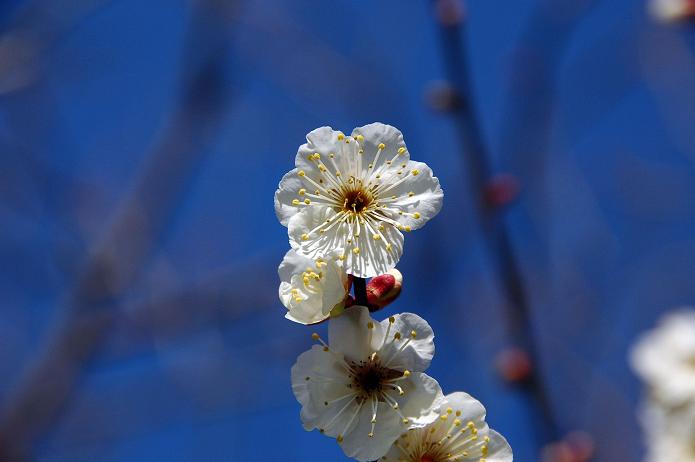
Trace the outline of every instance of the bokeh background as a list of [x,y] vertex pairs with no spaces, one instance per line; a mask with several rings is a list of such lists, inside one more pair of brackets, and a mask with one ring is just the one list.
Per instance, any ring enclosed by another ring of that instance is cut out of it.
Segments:
[[[288,247],[286,231],[275,219],[272,198],[280,177],[293,166],[294,153],[308,131],[325,124],[349,133],[353,127],[379,120],[402,129],[413,158],[429,163],[446,191],[443,211],[423,229],[408,235],[400,267],[405,279],[402,297],[380,315],[412,310],[426,318],[435,329],[437,353],[429,371],[447,392],[465,389],[488,408],[488,421],[509,439],[517,461],[560,460],[546,445],[576,431],[594,443],[593,461],[639,461],[644,450],[635,414],[641,387],[626,363],[627,351],[637,335],[668,309],[695,301],[695,32],[689,24],[655,21],[643,0],[398,0],[188,0],[4,0],[0,10],[0,461],[346,461],[335,441],[302,429],[288,374],[297,355],[309,347],[313,329],[287,322],[277,296],[277,266]],[[499,372],[500,358],[528,358],[536,374],[524,385],[507,382]]]

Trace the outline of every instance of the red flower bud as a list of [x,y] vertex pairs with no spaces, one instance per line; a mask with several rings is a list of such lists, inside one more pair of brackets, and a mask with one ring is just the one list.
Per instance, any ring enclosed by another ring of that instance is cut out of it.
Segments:
[[520,348],[513,347],[503,350],[498,354],[495,362],[498,372],[503,379],[510,383],[520,383],[530,379],[532,371],[532,362],[527,352]]
[[367,300],[370,307],[371,311],[375,311],[386,306],[395,300],[400,295],[402,284],[402,274],[395,268],[386,273],[375,277],[370,280],[366,288],[367,296]]

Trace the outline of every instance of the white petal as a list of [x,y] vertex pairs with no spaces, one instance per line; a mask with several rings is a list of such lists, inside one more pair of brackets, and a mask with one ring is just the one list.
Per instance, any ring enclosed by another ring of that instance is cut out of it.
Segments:
[[275,213],[278,219],[283,226],[287,226],[289,219],[301,210],[300,206],[293,204],[293,200],[298,199],[297,192],[303,187],[302,182],[297,175],[297,169],[293,169],[282,177],[274,196]]
[[439,411],[443,398],[441,388],[436,380],[429,376],[423,373],[415,372],[406,380],[399,382],[404,389],[405,393],[405,399],[399,400],[400,409],[403,415],[410,420],[410,428],[415,428],[424,426],[436,420],[439,416]]
[[[339,224],[326,223],[326,220],[336,220],[336,213],[328,207],[307,207],[291,218],[288,224],[288,232],[292,248],[302,255],[312,259],[324,257],[334,250],[345,246],[345,239],[343,227]],[[321,230],[327,230],[322,233]]]
[[[430,326],[424,319],[413,313],[403,313],[394,316],[395,322],[391,325],[389,336],[386,343],[379,353],[382,358],[393,358],[388,361],[389,367],[401,370],[406,370],[422,372],[428,368],[434,354],[435,348],[433,340],[434,334]],[[388,329],[389,319],[381,322],[383,330]],[[396,341],[393,336],[396,332],[400,333],[401,339]],[[411,332],[415,332],[416,336],[412,337]]]
[[[443,199],[443,192],[437,178],[433,176],[433,171],[423,162],[408,161],[406,168],[400,170],[401,176],[394,172],[383,180],[383,185],[394,184],[400,180],[402,175],[407,175],[407,179],[394,187],[386,187],[382,189],[380,195],[385,198],[396,198],[391,202],[385,205],[396,212],[388,215],[403,226],[408,226],[413,230],[420,228],[440,211]],[[402,212],[402,215],[397,212]]]
[[[372,173],[384,165],[386,161],[393,160],[395,157],[400,162],[407,162],[409,159],[409,154],[405,145],[402,133],[399,130],[392,126],[380,123],[373,123],[353,129],[352,137],[358,140],[360,146],[363,151],[362,156],[362,164],[368,166],[371,162],[372,168],[368,171]],[[380,152],[379,145],[383,143],[384,149]],[[358,138],[361,135],[363,139]]]
[[488,436],[490,439],[488,446],[488,453],[486,457],[486,462],[512,462],[513,458],[512,449],[504,437],[494,430],[489,430]]
[[314,267],[315,261],[300,254],[293,250],[289,250],[285,255],[278,269],[278,274],[282,282],[290,282],[293,275],[300,274],[309,267]]
[[465,392],[455,392],[445,396],[444,400],[442,404],[442,408],[450,407],[453,409],[460,410],[462,415],[460,419],[467,422],[472,421],[478,426],[484,422],[486,414],[486,411],[483,405],[477,400]]
[[399,416],[387,403],[380,402],[377,407],[377,417],[374,429],[373,437],[369,437],[373,412],[371,404],[367,401],[363,406],[358,417],[357,423],[348,434],[344,435],[344,439],[341,446],[347,456],[363,462],[375,460],[383,456],[404,430]]
[[[358,361],[363,360],[376,351],[383,341],[383,334],[381,324],[371,318],[368,308],[361,306],[352,306],[339,316],[330,320],[328,329],[329,345],[332,350],[340,352],[348,359]],[[372,328],[367,327],[371,322]]]
[[[296,398],[302,406],[301,419],[305,429],[322,428],[335,414],[334,409],[327,410],[324,403],[335,399],[345,393],[347,380],[339,355],[334,352],[325,352],[321,346],[315,345],[311,349],[301,354],[291,369],[292,390]],[[331,433],[326,429],[327,435],[336,434]],[[331,427],[339,428],[337,424]]]
[[[379,230],[379,224],[374,223],[369,226],[363,225],[356,231],[348,228],[348,236],[352,236],[352,241],[348,244],[346,239],[346,256],[345,267],[347,272],[357,277],[368,278],[383,274],[395,267],[403,253],[404,238],[402,233],[391,224],[384,224],[383,229]],[[373,239],[376,234],[379,239]]]

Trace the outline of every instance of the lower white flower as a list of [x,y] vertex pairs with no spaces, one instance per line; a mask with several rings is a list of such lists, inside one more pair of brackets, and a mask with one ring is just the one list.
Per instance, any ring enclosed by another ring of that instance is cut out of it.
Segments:
[[440,462],[463,461],[490,462],[511,462],[513,458],[511,447],[500,434],[490,429],[485,421],[485,409],[482,404],[466,393],[456,392],[446,396],[439,409],[440,417],[426,427],[411,430],[403,434],[380,460],[399,462]]
[[302,404],[301,417],[305,430],[318,428],[320,432],[337,439],[346,455],[361,461],[375,460],[384,455],[397,438],[405,431],[429,424],[439,417],[436,408],[443,396],[437,381],[422,372],[428,367],[434,353],[433,332],[425,320],[412,313],[405,313],[388,318],[380,323],[372,319],[366,307],[354,306],[329,322],[329,344],[324,343],[316,333],[312,337],[322,343],[301,354],[292,369],[292,387],[297,400]]
[[282,303],[288,310],[286,318],[302,324],[313,324],[327,319],[334,308],[339,308],[347,295],[348,285],[348,277],[337,259],[329,257],[314,260],[300,255],[291,249],[285,256],[278,269],[281,282],[279,289],[279,296]]
[[651,394],[659,401],[668,406],[679,406],[687,402],[695,403],[695,309],[682,309],[664,317],[656,328],[646,333],[637,343],[631,353],[631,362],[634,369],[649,386]]

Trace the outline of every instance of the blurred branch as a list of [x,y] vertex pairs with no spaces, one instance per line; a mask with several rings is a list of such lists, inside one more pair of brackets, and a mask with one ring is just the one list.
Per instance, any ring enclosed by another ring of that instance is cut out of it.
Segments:
[[[465,11],[459,0],[435,0],[435,8],[440,27],[442,51],[447,74],[455,93],[456,103],[451,106],[463,149],[470,187],[475,209],[507,301],[511,339],[533,358],[534,367],[524,389],[531,395],[539,411],[537,419],[540,423],[542,443],[558,439],[559,431],[547,388],[538,372],[539,356],[532,327],[530,306],[519,263],[513,249],[509,231],[503,219],[491,203],[486,196],[493,179],[490,157],[475,110],[466,50]],[[533,46],[540,65],[536,67],[533,82],[537,91],[532,97],[519,86],[514,86],[508,104],[506,128],[502,152],[508,154],[515,152],[517,160],[533,165],[533,175],[523,176],[537,178],[542,172],[543,158],[540,154],[546,138],[552,104],[549,96],[553,94],[552,73],[570,35],[572,23],[589,1],[572,2],[572,7],[545,0],[540,2],[532,14],[522,42]],[[535,159],[530,159],[525,150],[530,145],[538,148]],[[535,129],[521,131],[529,125],[533,125]],[[549,40],[544,31],[549,31],[553,38]],[[519,65],[527,66],[525,61]]]
[[19,7],[17,14],[0,29],[0,95],[21,89],[31,84],[42,75],[40,68],[43,57],[74,27],[79,24],[87,17],[109,4],[113,0],[72,0],[68,2],[57,2],[53,0],[32,0]]
[[125,294],[139,275],[158,238],[175,216],[176,206],[205,156],[207,143],[218,127],[226,102],[228,79],[224,69],[228,47],[229,24],[233,13],[233,3],[216,0],[197,0],[194,4],[182,65],[182,89],[178,106],[160,140],[149,154],[141,173],[101,239],[90,251],[76,284],[64,301],[66,314],[49,337],[37,357],[17,383],[12,393],[6,395],[0,414],[0,459],[5,460],[22,460],[30,444],[48,429],[72,395],[84,363],[91,358],[115,320],[120,297]]

